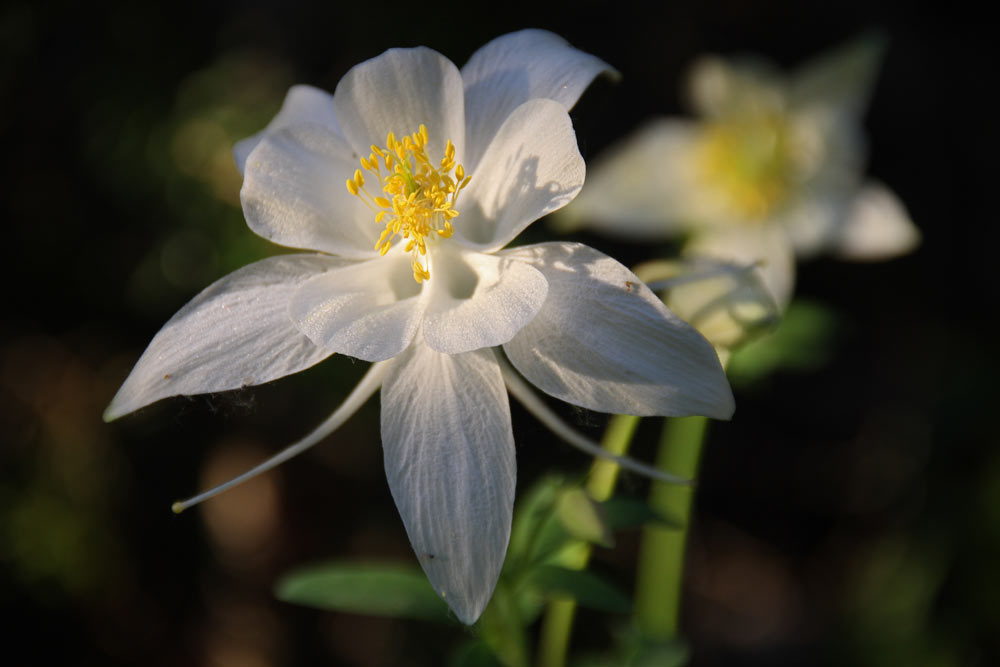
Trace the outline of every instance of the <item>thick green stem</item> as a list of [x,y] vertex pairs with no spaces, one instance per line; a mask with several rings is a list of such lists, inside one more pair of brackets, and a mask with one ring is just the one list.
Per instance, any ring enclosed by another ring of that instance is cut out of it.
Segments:
[[[638,561],[634,612],[638,629],[647,639],[666,640],[677,637],[683,574],[684,558],[694,492],[694,487],[674,485],[652,482],[649,502],[651,508],[667,518],[681,522],[680,529],[651,526],[644,528]],[[691,479],[696,478],[708,420],[704,416],[667,419],[660,441],[656,464],[659,469]]]
[[[538,667],[561,667],[565,666],[576,606],[575,600],[570,599],[552,600],[547,606],[541,626],[537,661]],[[611,418],[602,440],[602,447],[610,453],[621,456],[627,452],[640,418],[628,415],[616,415]],[[620,469],[617,464],[603,459],[596,459],[592,466],[587,485],[587,491],[594,500],[601,502],[611,498]],[[584,570],[589,560],[591,549],[589,545],[581,545],[580,549],[573,552],[572,561],[561,563],[566,567]]]

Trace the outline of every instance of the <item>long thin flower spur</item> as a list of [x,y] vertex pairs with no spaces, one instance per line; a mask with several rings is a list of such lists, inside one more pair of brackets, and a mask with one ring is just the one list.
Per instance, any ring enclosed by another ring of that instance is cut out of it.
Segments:
[[427,48],[393,49],[348,71],[332,96],[308,86],[292,87],[279,114],[263,132],[239,143],[234,151],[245,178],[240,196],[250,229],[277,244],[317,251],[273,257],[247,266],[217,281],[180,310],[157,334],[105,412],[111,420],[168,396],[221,391],[266,382],[304,369],[337,352],[375,363],[360,384],[324,424],[263,466],[286,459],[327,436],[381,387],[381,433],[389,487],[416,552],[432,584],[463,622],[473,623],[488,602],[502,565],[510,531],[516,472],[507,388],[544,416],[544,407],[522,378],[546,393],[586,409],[643,415],[703,414],[728,419],[733,409],[732,395],[711,345],[671,313],[626,267],[588,247],[563,241],[503,249],[529,223],[571,201],[583,184],[584,166],[567,111],[606,64],[547,32],[528,30],[499,37],[476,52],[461,71],[443,56]]

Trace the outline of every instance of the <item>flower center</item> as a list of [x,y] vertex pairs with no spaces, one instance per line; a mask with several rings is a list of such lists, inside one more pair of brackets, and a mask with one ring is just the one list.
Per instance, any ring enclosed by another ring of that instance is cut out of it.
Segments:
[[345,181],[348,191],[362,200],[375,214],[374,221],[385,226],[374,248],[384,256],[396,240],[407,240],[405,251],[410,253],[414,279],[419,283],[430,278],[426,257],[428,241],[437,237],[448,238],[455,232],[450,221],[459,215],[455,205],[459,192],[468,185],[472,176],[466,176],[463,166],[455,163],[455,148],[451,140],[447,141],[444,155],[437,168],[433,165],[426,152],[428,133],[425,125],[421,124],[418,131],[399,140],[391,131],[387,136],[385,148],[371,145],[371,155],[360,159],[361,166],[378,180],[382,190],[382,195],[372,195],[365,188],[365,177],[360,168],[356,170],[353,177]]
[[711,124],[701,145],[698,162],[703,178],[723,194],[727,202],[735,212],[747,219],[763,219],[770,215],[788,196],[796,179],[796,169],[792,133],[780,114],[752,114]]

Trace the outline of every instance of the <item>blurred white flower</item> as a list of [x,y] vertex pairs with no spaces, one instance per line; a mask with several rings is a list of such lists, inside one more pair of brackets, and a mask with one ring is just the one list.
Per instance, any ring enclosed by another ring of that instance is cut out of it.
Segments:
[[724,366],[731,353],[740,346],[776,326],[780,318],[778,306],[763,283],[755,265],[739,265],[707,259],[695,260],[656,260],[637,265],[634,270],[637,276],[662,297],[668,308],[699,331],[716,349]]
[[590,167],[587,185],[576,200],[559,214],[564,227],[585,225],[623,237],[648,240],[688,234],[685,255],[732,261],[743,264],[760,263],[765,282],[782,309],[792,294],[796,256],[804,258],[824,249],[849,259],[877,260],[911,251],[919,241],[919,234],[898,199],[884,185],[864,180],[865,146],[861,124],[884,47],[880,39],[868,36],[815,60],[786,77],[761,61],[725,61],[716,57],[702,58],[692,67],[689,90],[691,102],[700,119],[662,118],[650,123]]
[[381,430],[388,483],[413,547],[432,584],[463,622],[472,623],[487,605],[502,565],[509,537],[516,476],[515,455],[505,381],[521,397],[520,381],[503,356],[530,382],[550,395],[589,409],[643,415],[701,414],[728,419],[733,409],[732,395],[713,350],[701,335],[670,312],[626,267],[590,248],[575,243],[549,243],[503,249],[527,224],[571,201],[583,184],[584,166],[567,111],[606,64],[548,32],[528,30],[499,37],[476,52],[462,70],[428,48],[393,49],[350,70],[331,95],[307,86],[292,87],[280,112],[265,131],[236,145],[235,154],[244,175],[241,199],[250,229],[277,244],[320,251],[267,258],[226,276],[195,297],[159,331],[105,412],[111,420],[167,396],[220,391],[264,382],[302,370],[337,352],[376,363],[343,405],[318,429],[262,466],[289,458],[329,434],[381,387]]

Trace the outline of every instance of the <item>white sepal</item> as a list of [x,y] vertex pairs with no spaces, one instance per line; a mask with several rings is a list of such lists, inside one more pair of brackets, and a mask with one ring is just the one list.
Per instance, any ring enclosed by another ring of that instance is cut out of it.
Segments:
[[875,261],[882,260],[911,252],[920,244],[921,234],[910,218],[905,206],[893,192],[880,183],[870,182],[864,185],[852,202],[850,211],[833,244],[833,250],[840,258],[862,261]]
[[697,149],[704,135],[696,122],[677,118],[661,118],[649,123],[623,142],[613,147],[588,165],[586,182],[578,197],[551,218],[558,227],[567,231],[584,225],[615,237],[634,240],[659,239],[683,232],[701,211],[699,193],[704,188],[699,179]]
[[703,415],[728,420],[734,409],[733,397],[714,349],[698,332],[674,315],[632,272],[618,262],[584,245],[563,242],[536,244],[503,253],[529,262],[543,273],[549,284],[548,298],[536,317],[503,347],[516,369],[541,390],[575,405],[605,412],[641,415]]
[[288,300],[303,282],[316,275],[342,264],[342,260],[320,255],[287,255],[269,258],[244,267],[218,280],[200,293],[172,317],[155,336],[104,413],[104,420],[110,421],[165,397],[223,391],[266,382],[307,368],[329,356],[330,352],[316,346],[296,328],[287,313]]
[[464,623],[471,624],[478,618],[489,601],[501,569],[509,541],[516,475],[515,454],[507,395],[494,351],[486,349],[458,355],[444,355],[417,343],[392,362],[381,391],[381,424],[386,472],[390,488],[417,558],[435,589]]

